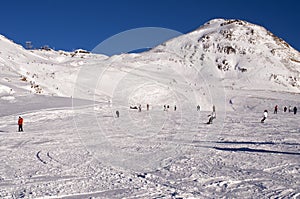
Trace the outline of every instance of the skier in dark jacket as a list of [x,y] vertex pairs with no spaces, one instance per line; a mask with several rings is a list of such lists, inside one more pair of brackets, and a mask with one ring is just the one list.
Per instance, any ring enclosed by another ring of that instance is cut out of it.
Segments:
[[278,108],[277,104],[274,108],[274,114],[277,114]]
[[297,112],[297,108],[296,105],[293,109],[294,114],[298,113]]
[[216,118],[216,116],[215,112],[212,112],[209,116],[208,114],[209,120],[207,123],[208,124],[212,124],[214,119]]
[[266,110],[265,109],[263,116],[263,117],[261,121],[261,123],[265,123],[264,122],[266,119],[268,115],[268,111]]

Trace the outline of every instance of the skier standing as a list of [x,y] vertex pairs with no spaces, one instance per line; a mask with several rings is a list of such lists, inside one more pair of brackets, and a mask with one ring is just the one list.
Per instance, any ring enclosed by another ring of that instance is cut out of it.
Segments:
[[278,108],[277,104],[274,109],[274,114],[277,114]]
[[174,111],[178,110],[177,109],[176,104],[174,107]]
[[285,113],[287,111],[287,107],[285,105],[284,110]]
[[119,111],[117,109],[116,113],[116,117],[119,118]]
[[19,117],[18,122],[19,129],[18,130],[19,132],[23,132],[23,119],[20,115]]
[[147,111],[149,111],[149,104],[147,104]]
[[263,117],[261,121],[261,123],[265,123],[264,122],[266,119],[268,115],[268,111],[266,110],[265,109],[263,116]]
[[294,114],[298,113],[297,112],[297,107],[295,106],[293,110]]
[[200,105],[197,105],[197,111],[200,111]]

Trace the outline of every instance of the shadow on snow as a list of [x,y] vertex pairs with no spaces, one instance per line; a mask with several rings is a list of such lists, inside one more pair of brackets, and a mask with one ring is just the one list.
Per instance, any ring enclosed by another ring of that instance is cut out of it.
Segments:
[[277,154],[294,155],[300,155],[300,153],[292,152],[275,151],[271,150],[257,149],[253,149],[245,147],[239,148],[227,148],[217,147],[213,147],[213,149],[224,151],[242,152],[246,152],[263,153],[270,153]]

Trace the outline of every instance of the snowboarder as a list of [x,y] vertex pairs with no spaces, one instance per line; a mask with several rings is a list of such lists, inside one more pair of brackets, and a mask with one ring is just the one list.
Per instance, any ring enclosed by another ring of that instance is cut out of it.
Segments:
[[147,111],[149,111],[149,106],[150,108],[149,104],[145,105],[147,106]]
[[285,113],[287,111],[287,107],[285,105],[284,110]]
[[197,105],[197,111],[200,111],[200,105]]
[[265,109],[263,116],[263,117],[261,121],[261,123],[265,123],[264,122],[266,119],[268,115],[268,111],[266,110]]
[[294,114],[298,113],[297,112],[297,108],[296,105],[293,109]]
[[174,107],[174,111],[178,110],[177,109],[176,104]]
[[116,117],[119,118],[119,111],[117,109],[116,113]]
[[18,122],[19,129],[18,130],[19,132],[23,132],[23,119],[20,115],[19,117]]
[[277,104],[274,108],[274,114],[277,114],[278,108]]

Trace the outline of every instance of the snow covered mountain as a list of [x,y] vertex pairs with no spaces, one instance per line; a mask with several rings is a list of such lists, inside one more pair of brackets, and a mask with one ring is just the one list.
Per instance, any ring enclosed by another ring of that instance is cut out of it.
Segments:
[[[230,79],[239,80],[239,78],[246,79],[251,82],[251,87],[259,81],[258,87],[262,88],[262,83],[272,82],[277,83],[277,87],[283,86],[285,89],[297,91],[300,87],[299,81],[300,61],[300,53],[294,49],[284,41],[274,35],[263,27],[239,20],[233,20],[215,19],[208,22],[195,31],[167,42],[156,48],[154,51],[171,52],[175,52],[180,56],[177,61],[181,62],[186,65],[192,65],[196,62],[202,65],[206,59],[210,59],[215,67],[219,69],[218,75],[226,80]],[[207,66],[198,66],[200,69]]]
[[[160,105],[166,103],[179,103],[175,96],[180,96],[183,101],[187,96],[194,95],[195,103],[200,102],[205,107],[211,107],[212,101],[212,87],[224,87],[227,98],[235,97],[234,90],[259,90],[293,92],[299,92],[300,86],[300,53],[284,41],[262,27],[240,20],[233,20],[215,19],[208,22],[195,31],[168,41],[147,52],[139,54],[125,54],[109,57],[88,53],[82,50],[71,52],[48,50],[27,50],[7,39],[3,36],[0,37],[0,56],[1,78],[0,82],[1,88],[0,96],[2,100],[13,101],[17,93],[34,93],[68,97],[72,96],[85,99],[106,100],[113,100],[113,96],[118,96],[118,89],[124,94],[127,89],[126,98],[129,104],[148,103]],[[82,69],[89,72],[85,75],[86,82],[81,82],[78,78]],[[100,70],[96,74],[93,70]]]

